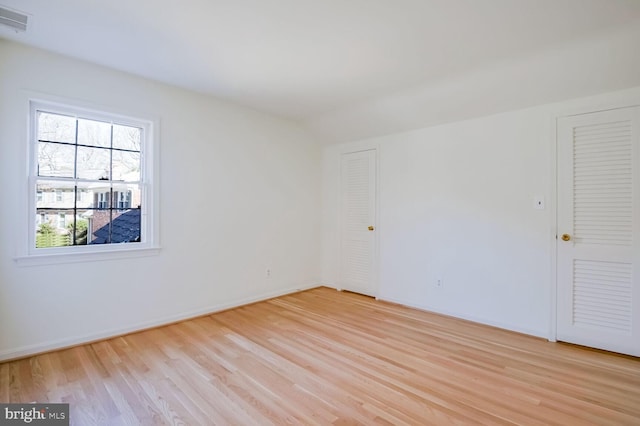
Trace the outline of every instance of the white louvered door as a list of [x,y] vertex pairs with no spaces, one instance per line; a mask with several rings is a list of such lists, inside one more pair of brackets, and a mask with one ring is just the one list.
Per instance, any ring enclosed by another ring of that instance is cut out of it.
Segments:
[[632,355],[640,356],[640,275],[638,269],[640,262],[640,161],[640,108],[625,108],[562,118],[558,120],[558,231],[557,254],[558,292],[557,339],[563,341]]
[[339,288],[367,295],[376,296],[376,289],[374,269],[375,249],[375,239],[376,233],[375,224],[376,188],[376,150],[371,150],[342,154],[341,175],[341,261],[339,283]]

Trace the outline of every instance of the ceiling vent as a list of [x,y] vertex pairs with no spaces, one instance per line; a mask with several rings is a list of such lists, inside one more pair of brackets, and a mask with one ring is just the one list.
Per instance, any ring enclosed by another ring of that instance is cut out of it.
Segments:
[[27,30],[28,15],[0,6],[0,26],[6,26],[11,28],[17,32],[23,32]]

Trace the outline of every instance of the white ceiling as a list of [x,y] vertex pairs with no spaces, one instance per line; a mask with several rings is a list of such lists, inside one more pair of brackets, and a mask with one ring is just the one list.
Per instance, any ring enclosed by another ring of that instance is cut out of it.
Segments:
[[[453,81],[536,58],[558,50],[558,46],[578,45],[598,37],[613,37],[623,30],[640,28],[640,0],[186,0],[180,1],[144,0],[0,0],[0,5],[30,14],[32,24],[27,34],[0,29],[0,36],[233,101],[251,107],[304,122],[330,140],[336,141],[399,130],[419,124],[395,121],[392,126],[368,132],[366,128],[380,126],[381,105],[397,105],[399,97],[405,99],[404,108],[411,109],[409,97],[455,85]],[[348,128],[354,121],[362,120],[350,131],[340,133],[335,127]],[[629,55],[639,56],[637,45]],[[452,116],[429,122],[456,119]],[[550,99],[530,99],[536,103]]]

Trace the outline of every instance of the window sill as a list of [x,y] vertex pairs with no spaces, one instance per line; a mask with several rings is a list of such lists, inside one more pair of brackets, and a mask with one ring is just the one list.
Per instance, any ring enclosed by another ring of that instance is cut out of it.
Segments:
[[68,263],[73,263],[88,262],[145,257],[159,255],[161,247],[142,247],[140,248],[132,248],[109,250],[105,250],[86,252],[61,253],[49,254],[39,254],[14,257],[15,262],[19,266],[35,266]]

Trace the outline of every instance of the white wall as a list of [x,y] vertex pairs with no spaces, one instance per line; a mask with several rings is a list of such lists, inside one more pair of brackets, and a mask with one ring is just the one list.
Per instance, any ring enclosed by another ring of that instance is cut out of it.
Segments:
[[[379,244],[379,298],[543,337],[552,337],[553,294],[554,290],[553,269],[555,231],[554,206],[554,144],[552,116],[620,106],[632,99],[640,102],[640,89],[630,89],[622,92],[510,112],[325,148],[323,155],[324,188],[323,193],[323,282],[337,287],[338,278],[340,153],[377,146],[379,157],[379,219],[377,225]],[[546,210],[535,210],[533,199],[538,194],[546,199]],[[438,279],[442,279],[443,287],[435,286]]]
[[[319,284],[320,192],[320,150],[307,132],[295,124],[231,104],[94,65],[0,40],[0,178],[3,201],[0,205],[0,360],[97,338],[308,287]],[[158,118],[160,125],[160,255],[142,258],[40,266],[18,266],[15,262],[17,239],[24,238],[24,231],[16,226],[27,213],[20,202],[25,189],[27,108],[25,91],[41,92],[144,117]],[[265,278],[266,267],[272,268],[272,278]]]

